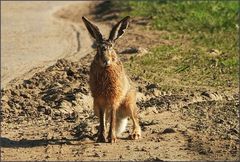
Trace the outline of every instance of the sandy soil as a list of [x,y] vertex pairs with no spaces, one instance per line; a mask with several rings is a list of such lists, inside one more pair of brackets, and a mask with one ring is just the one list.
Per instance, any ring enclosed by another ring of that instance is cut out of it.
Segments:
[[[224,90],[214,91],[208,89],[178,93],[172,92],[162,92],[156,84],[148,82],[136,76],[130,76],[136,85],[138,91],[137,99],[143,138],[136,141],[129,140],[128,135],[131,131],[131,122],[126,130],[119,139],[117,143],[112,144],[106,143],[96,143],[98,120],[93,114],[92,107],[92,99],[89,92],[88,81],[89,67],[94,55],[91,48],[92,43],[81,23],[82,5],[68,5],[55,9],[52,16],[65,26],[69,26],[70,37],[60,37],[70,41],[59,50],[73,51],[58,56],[56,51],[45,51],[55,54],[53,60],[60,58],[51,65],[38,71],[34,71],[33,75],[23,80],[24,76],[9,84],[7,89],[2,90],[1,103],[2,107],[1,138],[1,160],[8,160],[98,160],[123,160],[127,161],[138,160],[158,161],[173,160],[237,160],[239,155],[239,124],[237,118],[237,109],[239,105],[237,92],[229,92]],[[134,23],[123,38],[118,42],[117,51],[123,51],[130,47],[139,48],[141,45],[143,49],[131,54],[120,55],[122,61],[128,61],[133,54],[141,57],[149,47],[162,43],[170,44],[175,42],[160,41],[163,36],[164,32],[141,31]],[[99,21],[100,28],[105,33],[109,30],[109,25]],[[85,53],[83,57],[80,52]],[[80,38],[76,38],[79,33]],[[60,39],[56,36],[55,40]],[[71,36],[75,39],[70,40]],[[39,42],[45,40],[42,38]],[[70,43],[74,44],[72,48]]]
[[[5,88],[11,83],[15,84],[18,80],[23,78],[23,76],[27,78],[49,66],[56,62],[57,59],[62,58],[70,59],[73,54],[75,59],[82,57],[92,49],[88,46],[84,46],[89,44],[91,41],[87,34],[88,33],[79,34],[83,27],[80,22],[73,22],[63,21],[60,14],[65,15],[69,10],[65,11],[64,8],[71,8],[72,4],[73,4],[79,8],[78,15],[79,17],[88,13],[90,2],[85,1],[77,2],[18,2],[16,1],[12,2],[2,1],[1,16],[2,20],[1,25],[2,30],[1,35],[1,48],[2,52],[1,61],[1,86]],[[80,40],[84,40],[81,43]]]

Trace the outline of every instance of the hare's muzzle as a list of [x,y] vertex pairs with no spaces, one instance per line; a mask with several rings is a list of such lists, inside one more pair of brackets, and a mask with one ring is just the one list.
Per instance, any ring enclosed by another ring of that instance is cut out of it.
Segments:
[[110,66],[113,60],[112,59],[112,55],[110,50],[107,50],[103,52],[102,59],[103,65],[106,67]]
[[104,62],[104,66],[110,66],[111,61],[109,60]]

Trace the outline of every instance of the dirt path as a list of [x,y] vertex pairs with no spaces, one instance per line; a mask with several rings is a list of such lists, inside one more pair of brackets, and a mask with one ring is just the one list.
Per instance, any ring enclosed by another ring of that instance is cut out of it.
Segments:
[[[2,29],[1,42],[2,46],[1,79],[1,87],[7,88],[8,83],[13,84],[24,78],[28,78],[35,73],[40,71],[56,62],[57,59],[62,58],[71,59],[74,54],[74,59],[80,58],[87,54],[86,52],[91,50],[89,44],[91,44],[91,40],[86,33],[79,33],[84,29],[80,22],[73,22],[67,21],[60,16],[64,15],[68,15],[72,16],[78,14],[79,20],[83,14],[87,14],[89,11],[89,6],[91,3],[86,1],[78,2],[20,2],[14,1],[9,2],[5,1],[2,4],[1,16],[2,14],[2,21],[1,25]],[[78,10],[71,10],[73,6],[77,6]]]
[[[78,62],[73,62],[65,60],[60,60],[55,64],[44,71],[36,74],[30,79],[19,85],[3,92],[2,104],[3,106],[3,116],[1,140],[1,151],[3,160],[116,160],[211,160],[215,159],[222,160],[232,160],[237,159],[238,151],[237,139],[238,123],[234,119],[230,125],[224,116],[231,116],[235,118],[234,106],[238,104],[234,96],[226,94],[218,94],[210,92],[196,92],[189,94],[176,94],[164,92],[160,92],[154,84],[148,83],[136,77],[131,77],[137,85],[137,89],[142,89],[138,94],[138,104],[143,138],[137,141],[128,140],[128,135],[131,131],[131,121],[126,132],[122,134],[117,143],[111,144],[107,143],[103,144],[95,143],[97,130],[98,120],[93,114],[92,107],[92,99],[89,92],[88,82],[89,64],[92,59],[93,55],[89,54]],[[227,115],[224,115],[222,109],[227,110]]]
[[[78,5],[59,6],[57,9],[51,10],[54,18],[60,26],[68,28],[67,31],[69,37],[63,36],[64,39],[69,41],[66,47],[60,50],[66,51],[59,55],[54,55],[53,61],[60,56],[65,59],[60,59],[51,66],[34,73],[34,75],[18,83],[10,84],[8,89],[2,91],[1,106],[2,104],[1,141],[1,159],[4,160],[78,160],[94,160],[98,161],[107,160],[149,160],[153,161],[170,160],[235,160],[238,158],[239,142],[238,138],[239,128],[236,111],[239,104],[236,94],[224,92],[214,92],[206,89],[195,92],[184,92],[180,94],[173,92],[162,92],[156,84],[148,82],[136,76],[130,76],[136,84],[138,91],[137,97],[143,138],[137,141],[128,140],[128,135],[131,131],[131,121],[126,131],[122,134],[117,143],[112,144],[106,143],[103,144],[95,143],[97,130],[98,120],[93,114],[92,107],[92,99],[89,92],[88,81],[89,65],[93,58],[94,54],[91,49],[91,42],[87,33],[81,22],[82,7]],[[161,42],[161,38],[158,33],[140,30],[134,27],[130,27],[129,32],[118,43],[118,51],[130,46],[141,46],[145,48],[160,41],[161,43],[173,43],[166,41]],[[108,25],[99,25],[106,35],[109,28]],[[120,57],[124,61],[128,61],[132,55],[125,54]],[[56,51],[45,51],[48,52],[56,54]],[[230,122],[227,117],[234,118]],[[143,53],[136,53],[134,55],[140,55]],[[66,52],[70,49],[70,53]],[[82,53],[85,53],[84,58]]]

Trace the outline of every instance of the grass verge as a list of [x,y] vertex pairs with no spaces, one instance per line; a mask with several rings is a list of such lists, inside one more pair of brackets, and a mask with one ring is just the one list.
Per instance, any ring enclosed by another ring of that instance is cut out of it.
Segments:
[[110,2],[109,5],[112,10],[120,10],[120,16],[123,17],[129,15],[135,18],[141,18],[150,20],[148,27],[152,30],[165,30],[171,33],[168,37],[161,35],[159,37],[169,40],[174,40],[178,39],[180,43],[176,43],[173,45],[160,45],[152,50],[146,55],[140,58],[134,58],[129,62],[126,63],[126,68],[132,73],[143,77],[148,80],[152,81],[166,87],[171,88],[181,89],[185,87],[200,87],[229,88],[237,88],[238,84],[238,68],[239,64],[238,55],[238,26],[237,22],[238,16],[238,1],[232,1],[170,1],[161,0],[157,1],[118,1]]

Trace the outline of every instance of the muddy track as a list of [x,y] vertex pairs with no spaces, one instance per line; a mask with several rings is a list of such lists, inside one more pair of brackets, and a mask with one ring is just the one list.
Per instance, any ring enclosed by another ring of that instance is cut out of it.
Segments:
[[[131,131],[131,122],[126,130],[115,144],[103,143],[95,143],[98,123],[98,119],[94,115],[92,109],[92,99],[89,91],[88,82],[89,66],[93,58],[94,54],[90,49],[81,48],[86,45],[90,47],[91,43],[81,44],[81,37],[87,32],[79,32],[85,30],[78,26],[79,20],[79,12],[67,12],[78,10],[74,5],[70,5],[69,8],[64,8],[58,11],[55,16],[60,17],[64,23],[68,23],[72,24],[72,31],[76,38],[74,40],[76,47],[75,53],[67,59],[60,59],[53,65],[16,84],[10,85],[8,89],[2,91],[1,105],[2,105],[1,113],[2,117],[1,146],[1,155],[3,160],[118,160],[149,160],[153,161],[170,160],[235,160],[238,158],[239,144],[238,133],[239,135],[239,124],[237,120],[237,108],[239,105],[237,94],[224,91],[214,91],[207,89],[177,93],[173,91],[164,92],[158,85],[146,81],[142,78],[138,76],[130,76],[136,85],[137,92],[137,103],[139,108],[140,122],[143,134],[143,138],[137,141],[128,140],[128,135]],[[118,42],[118,52],[130,47],[136,47],[141,45],[146,49],[151,46],[158,35],[155,33],[146,33],[138,29],[131,27],[127,36]],[[122,61],[128,61],[130,56],[143,54],[141,50],[136,53],[128,55],[120,55]],[[86,52],[86,55],[80,59],[79,52]],[[161,42],[164,43],[174,43],[172,42]],[[230,116],[233,120],[228,120]],[[134,40],[128,42],[125,40]],[[145,37],[146,34],[150,37]]]

